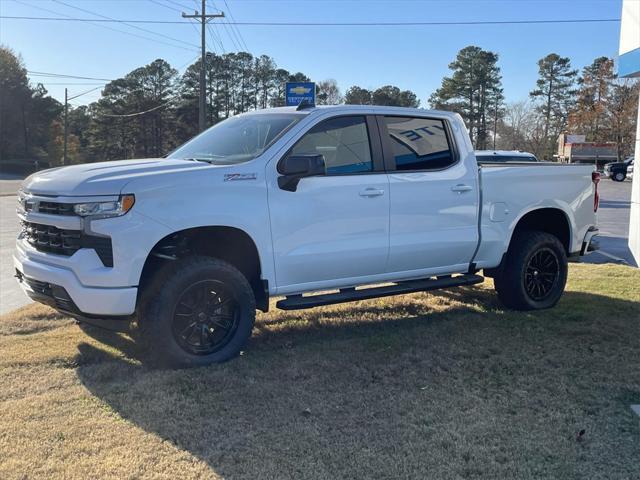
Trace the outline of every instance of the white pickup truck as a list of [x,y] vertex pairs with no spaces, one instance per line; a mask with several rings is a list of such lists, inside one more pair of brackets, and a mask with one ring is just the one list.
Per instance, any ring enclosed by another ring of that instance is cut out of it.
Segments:
[[20,190],[18,214],[23,224],[14,258],[17,277],[27,294],[84,322],[135,334],[156,360],[172,365],[199,365],[223,361],[237,355],[251,334],[256,308],[266,312],[271,296],[281,296],[277,308],[296,309],[389,295],[474,284],[484,281],[478,273],[494,278],[498,296],[508,308],[537,309],[552,307],[562,295],[567,277],[567,261],[589,252],[596,232],[597,176],[592,166],[543,163],[478,164],[462,118],[450,112],[370,106],[300,107],[261,110],[230,118],[205,131],[164,158],[105,162],[50,169],[28,177]]

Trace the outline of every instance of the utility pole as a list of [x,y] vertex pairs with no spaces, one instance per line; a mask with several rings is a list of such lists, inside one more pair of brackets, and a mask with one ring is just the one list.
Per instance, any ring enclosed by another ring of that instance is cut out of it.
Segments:
[[69,89],[65,88],[65,93],[64,116],[64,139],[63,146],[64,144],[63,151],[63,165],[67,165],[67,153],[68,131],[68,90]]
[[494,122],[493,146],[493,148],[494,152],[496,148],[497,125],[498,119],[498,96],[496,95],[495,105]]
[[217,14],[206,14],[206,0],[202,0],[201,5],[201,13],[195,11],[193,15],[182,13],[182,18],[197,19],[201,22],[201,60],[199,94],[199,131],[203,131],[205,127],[206,93],[205,82],[206,45],[205,38],[206,25],[209,19],[216,18],[220,18],[225,16],[223,11]]

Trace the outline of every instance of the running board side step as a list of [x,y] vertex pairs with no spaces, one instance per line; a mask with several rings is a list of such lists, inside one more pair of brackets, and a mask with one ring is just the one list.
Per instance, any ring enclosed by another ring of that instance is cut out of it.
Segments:
[[477,284],[485,281],[483,276],[471,274],[431,278],[400,282],[392,285],[373,287],[358,290],[351,288],[342,289],[338,292],[334,293],[310,295],[306,296],[300,295],[293,295],[277,302],[276,307],[283,310],[295,310],[368,299],[410,293]]

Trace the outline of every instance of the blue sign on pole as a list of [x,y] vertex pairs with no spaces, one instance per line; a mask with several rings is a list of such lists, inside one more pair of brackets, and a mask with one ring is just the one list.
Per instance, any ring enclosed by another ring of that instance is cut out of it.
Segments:
[[286,99],[285,102],[286,106],[298,106],[302,101],[306,101],[308,104],[315,105],[315,83],[311,82],[287,82],[285,90]]

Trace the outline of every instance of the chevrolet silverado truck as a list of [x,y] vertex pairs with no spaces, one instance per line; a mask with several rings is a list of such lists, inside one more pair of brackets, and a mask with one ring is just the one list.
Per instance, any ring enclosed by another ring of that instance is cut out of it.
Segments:
[[16,275],[27,295],[83,322],[130,333],[143,344],[155,361],[174,366],[195,366],[228,360],[238,354],[252,333],[256,310],[268,311],[270,297],[279,297],[276,308],[294,309],[479,283],[492,276],[498,296],[506,307],[527,310],[553,307],[562,295],[567,277],[567,261],[588,253],[595,245],[598,176],[593,166],[544,163],[478,163],[462,117],[450,112],[371,106],[299,106],[249,112],[218,123],[163,158],[103,162],[55,168],[36,173],[25,180],[20,191],[18,213],[23,226],[14,256]]

